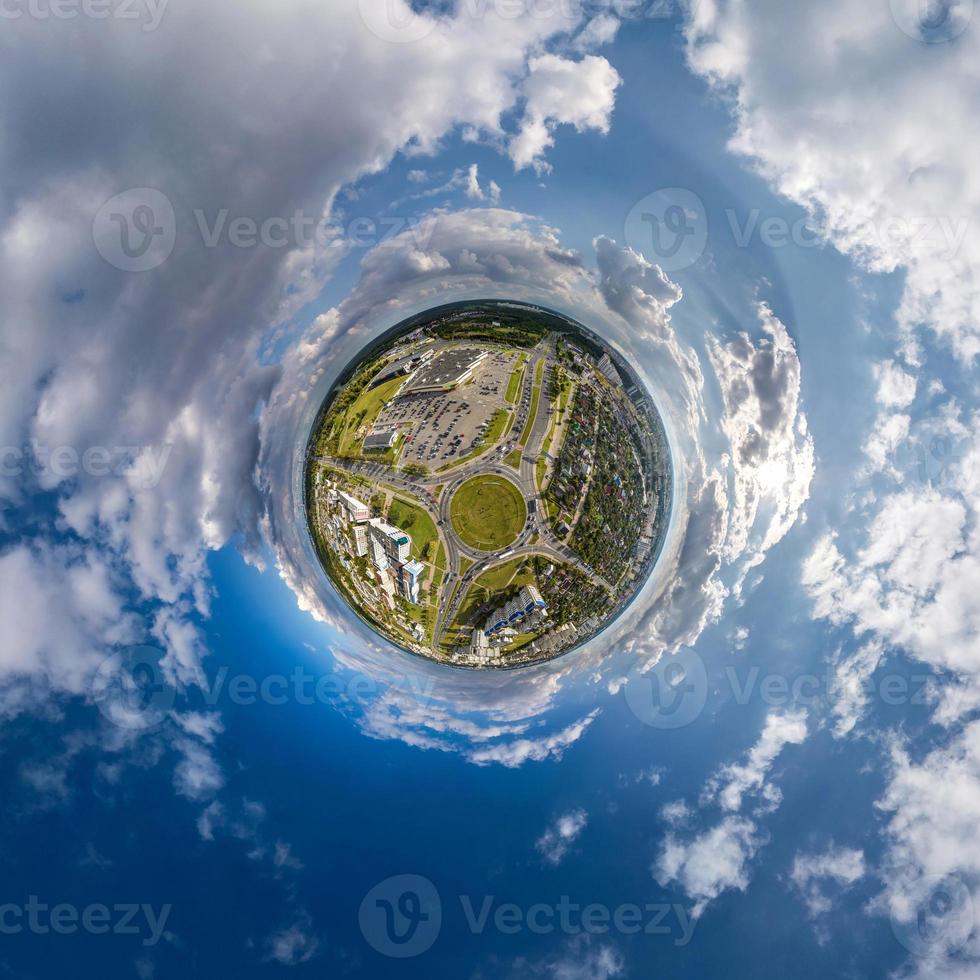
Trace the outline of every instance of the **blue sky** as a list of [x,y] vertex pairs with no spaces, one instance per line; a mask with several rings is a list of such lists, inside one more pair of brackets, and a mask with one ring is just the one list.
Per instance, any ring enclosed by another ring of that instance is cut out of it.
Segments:
[[[752,0],[570,4],[257,3],[109,3],[104,18],[80,1],[71,18],[13,2],[0,37],[0,320],[3,342],[0,556],[0,977],[347,976],[608,980],[615,977],[974,977],[980,969],[980,727],[977,354],[979,350],[976,31],[970,0],[923,9],[913,0],[808,5]],[[615,627],[571,657],[502,675],[444,669],[390,648],[352,616],[321,573],[301,520],[302,453],[313,415],[336,373],[375,335],[416,310],[475,295],[539,302],[579,318],[620,348],[647,380],[669,430],[677,481],[668,545],[643,594]]]

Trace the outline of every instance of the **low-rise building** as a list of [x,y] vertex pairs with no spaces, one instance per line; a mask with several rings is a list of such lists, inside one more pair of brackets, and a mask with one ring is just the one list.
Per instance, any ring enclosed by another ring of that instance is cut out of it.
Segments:
[[392,448],[397,440],[397,432],[394,430],[381,430],[383,431],[371,432],[364,440],[362,449],[366,452],[383,452]]
[[338,502],[347,514],[349,520],[353,522],[360,522],[368,520],[370,513],[370,509],[368,505],[362,501],[343,491],[338,491],[337,496]]

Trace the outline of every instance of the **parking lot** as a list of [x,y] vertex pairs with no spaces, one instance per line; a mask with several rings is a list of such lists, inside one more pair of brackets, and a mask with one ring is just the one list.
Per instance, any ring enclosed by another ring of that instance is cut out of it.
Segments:
[[517,354],[494,350],[477,368],[473,378],[461,387],[447,392],[410,394],[398,397],[383,409],[374,425],[374,429],[396,429],[405,436],[405,445],[399,461],[402,465],[411,464],[423,466],[433,471],[466,456],[484,434],[496,410],[512,408],[506,400],[508,382],[517,360]]

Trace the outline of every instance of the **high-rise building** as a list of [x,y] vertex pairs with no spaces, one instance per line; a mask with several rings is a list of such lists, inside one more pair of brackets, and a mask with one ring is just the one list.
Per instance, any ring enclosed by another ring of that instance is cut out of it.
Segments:
[[401,593],[406,600],[416,604],[419,599],[419,592],[426,568],[422,562],[412,559],[398,567],[398,582]]
[[516,596],[489,617],[484,626],[484,632],[489,636],[533,616],[539,618],[547,614],[546,604],[537,588],[533,585],[527,585],[522,587]]
[[398,565],[408,560],[411,549],[411,538],[403,531],[377,518],[373,518],[368,521],[368,538],[373,562],[377,568],[384,569],[392,565]]
[[596,370],[600,373],[612,384],[618,386],[622,385],[622,380],[608,353],[604,353],[600,359],[596,362]]
[[361,557],[366,555],[368,551],[367,537],[367,533],[364,525],[356,524],[353,531],[356,556]]

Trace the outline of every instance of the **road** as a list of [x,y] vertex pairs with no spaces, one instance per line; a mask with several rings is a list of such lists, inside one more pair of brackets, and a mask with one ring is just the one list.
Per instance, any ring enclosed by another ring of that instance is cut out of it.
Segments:
[[[383,481],[415,498],[433,517],[445,552],[446,566],[432,646],[438,647],[448,627],[453,621],[469,587],[479,575],[498,564],[519,557],[539,555],[573,565],[586,574],[597,584],[612,592],[613,588],[575,553],[552,533],[536,482],[536,465],[550,422],[551,401],[546,395],[555,364],[555,336],[549,333],[530,353],[512,427],[494,446],[479,457],[444,472],[410,476],[387,464],[353,461],[327,456],[319,457],[321,462],[376,481]],[[517,538],[503,551],[481,551],[465,544],[454,531],[450,516],[450,499],[461,484],[472,477],[492,474],[506,478],[518,486],[528,507],[528,517]],[[516,446],[527,422],[537,368],[544,361],[541,391],[527,441],[516,469],[503,462],[507,446]],[[474,563],[461,575],[462,557]],[[434,491],[441,485],[438,496]]]

